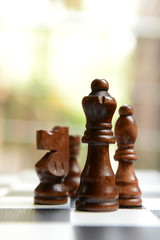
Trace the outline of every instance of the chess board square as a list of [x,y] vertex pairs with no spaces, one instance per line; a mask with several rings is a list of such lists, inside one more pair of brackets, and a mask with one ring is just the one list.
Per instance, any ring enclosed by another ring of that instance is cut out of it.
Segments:
[[21,222],[12,223],[8,222],[6,223],[1,223],[0,225],[1,239],[4,240],[9,240],[13,239],[16,240],[24,240],[33,239],[38,240],[51,239],[55,239],[62,240],[60,239],[71,240],[75,240],[72,233],[72,228],[69,224],[68,222],[57,222],[59,223],[53,222],[30,222],[32,223],[26,222]]
[[0,222],[69,222],[70,209],[48,209],[47,208],[43,209],[24,209],[16,208],[14,209],[0,209]]
[[9,197],[4,197],[1,199],[0,200],[0,208],[7,208],[16,209],[21,208],[40,209],[47,209],[45,208],[52,209],[70,209],[70,201],[68,198],[68,202],[66,204],[60,205],[46,205],[34,204],[34,201],[33,196],[7,196]]
[[160,229],[156,227],[150,227],[152,228],[144,227],[119,227],[110,227],[112,226],[106,227],[100,226],[96,227],[86,226],[78,226],[74,227],[74,235],[77,237],[74,239],[78,240],[82,240],[80,239],[86,240],[90,240],[88,239],[95,240],[99,239],[102,240],[110,239],[121,240],[136,240],[134,239],[141,240],[151,240],[151,239],[155,240],[159,240],[160,233]]
[[151,210],[160,210],[160,198],[155,198],[151,197],[153,198],[143,198],[143,206],[148,209]]
[[160,222],[156,216],[146,209],[119,209],[118,211],[112,212],[103,212],[99,213],[95,212],[83,212],[72,210],[71,213],[71,223],[75,226],[144,226],[159,226],[160,228]]

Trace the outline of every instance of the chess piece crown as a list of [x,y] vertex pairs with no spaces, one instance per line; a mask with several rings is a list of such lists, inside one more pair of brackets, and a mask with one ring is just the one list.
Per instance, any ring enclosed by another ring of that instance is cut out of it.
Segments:
[[86,130],[82,139],[83,144],[84,143],[97,143],[95,142],[102,143],[114,143],[115,141],[115,137],[113,136],[113,132],[111,131],[112,125],[111,123],[113,114],[114,114],[116,107],[116,100],[112,97],[110,96],[108,92],[109,86],[108,82],[104,79],[96,79],[92,82],[91,86],[92,92],[87,96],[83,98],[82,103],[83,109],[85,113],[87,122],[86,125]]

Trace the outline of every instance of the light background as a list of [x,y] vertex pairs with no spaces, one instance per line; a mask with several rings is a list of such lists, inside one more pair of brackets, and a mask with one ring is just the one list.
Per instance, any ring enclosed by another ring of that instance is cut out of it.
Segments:
[[[113,128],[118,115],[118,108],[123,104],[127,103],[133,105],[137,122],[139,135],[136,144],[136,149],[139,159],[136,164],[136,168],[160,168],[159,157],[159,114],[159,85],[160,37],[159,2],[155,0],[151,2],[142,0],[124,0],[120,1],[98,0],[35,0],[31,1],[21,0],[0,1],[0,112],[0,172],[13,172],[28,168],[33,168],[34,164],[44,155],[43,151],[36,150],[35,142],[36,130],[43,129],[50,129],[54,126],[69,126],[71,134],[78,134],[82,136],[85,129],[85,119],[81,104],[82,98],[90,93],[90,85],[92,80],[100,77],[108,80],[110,86],[109,92],[117,101],[118,106],[113,119]],[[86,158],[87,145],[82,144],[78,160],[82,169]],[[116,169],[116,162],[112,159],[117,145],[113,145],[111,151],[112,166]]]

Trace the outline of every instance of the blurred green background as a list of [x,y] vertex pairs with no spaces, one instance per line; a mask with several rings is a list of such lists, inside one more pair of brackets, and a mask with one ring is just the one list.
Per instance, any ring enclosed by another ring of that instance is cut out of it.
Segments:
[[[0,172],[14,172],[24,169],[33,168],[34,164],[44,155],[43,151],[36,150],[36,130],[43,129],[51,129],[55,126],[68,126],[70,134],[82,136],[85,129],[85,118],[81,104],[82,98],[90,93],[90,85],[92,80],[100,77],[108,80],[110,87],[109,92],[117,101],[118,106],[113,119],[113,131],[115,122],[118,117],[118,108],[123,104],[127,103],[133,105],[135,118],[138,126],[138,137],[135,147],[139,160],[134,164],[138,168],[153,168],[160,169],[160,150],[159,146],[160,140],[160,47],[160,2],[156,0],[124,0],[120,1],[112,0],[34,0],[8,0],[0,2]],[[81,149],[78,159],[79,164],[82,169],[86,158],[87,144],[81,144]],[[112,145],[110,154],[113,168],[117,166],[113,158],[116,145]]]

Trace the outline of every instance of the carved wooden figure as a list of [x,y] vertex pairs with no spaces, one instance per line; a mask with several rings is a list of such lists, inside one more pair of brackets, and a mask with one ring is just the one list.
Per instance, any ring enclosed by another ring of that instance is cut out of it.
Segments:
[[115,127],[115,134],[118,147],[118,148],[115,153],[114,159],[120,162],[119,163],[118,169],[116,175],[116,184],[118,188],[119,194],[119,205],[122,207],[135,207],[140,206],[142,205],[141,196],[141,192],[138,185],[138,181],[135,174],[133,166],[133,161],[137,160],[136,152],[134,150],[134,144],[136,140],[137,136],[137,128],[136,123],[132,115],[133,115],[133,108],[128,105],[124,105],[120,107],[119,112],[120,116],[117,121]]
[[37,187],[34,192],[35,193],[34,202],[37,204],[63,204],[67,202],[67,197],[68,193],[64,184],[63,181],[69,170],[69,144],[68,127],[56,127],[50,131],[45,131],[43,130],[37,131],[37,149],[50,150],[50,152],[46,153],[44,157],[35,165],[36,171],[40,179],[40,183]]
[[82,103],[83,107],[86,117],[87,122],[86,125],[86,130],[82,139],[82,143],[88,143],[88,154],[85,166],[81,176],[80,185],[77,192],[76,210],[92,211],[113,211],[118,209],[118,194],[115,182],[115,176],[111,167],[109,153],[109,144],[115,143],[115,139],[111,130],[112,126],[111,121],[116,108],[116,103],[115,99],[110,96],[108,92],[109,85],[107,81],[103,79],[95,79],[91,85],[92,92],[88,96],[84,97]]
[[70,198],[71,197],[76,197],[76,192],[78,188],[80,181],[80,173],[81,175],[80,169],[77,162],[77,156],[79,152],[80,140],[80,136],[69,136],[69,164],[70,162],[69,172],[67,176],[64,181],[64,183],[68,190]]

